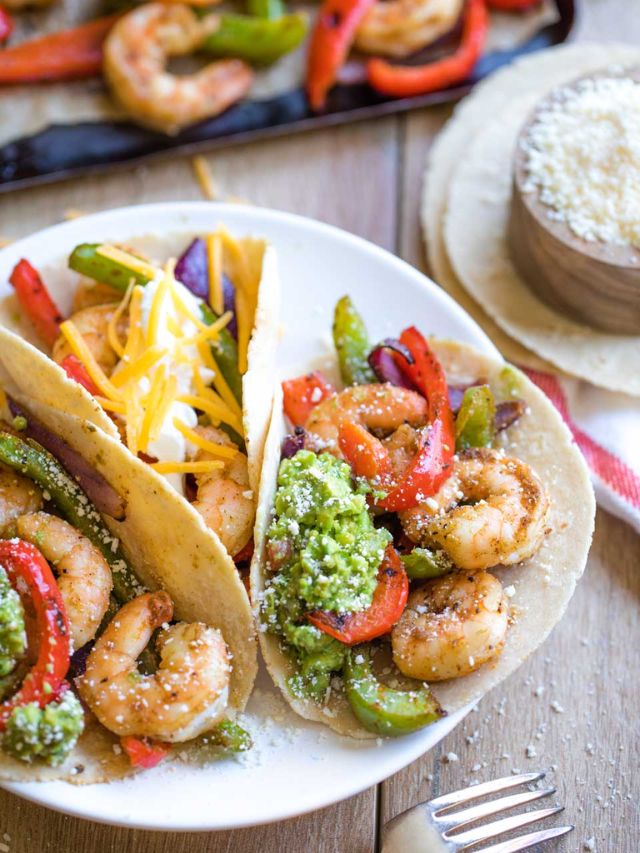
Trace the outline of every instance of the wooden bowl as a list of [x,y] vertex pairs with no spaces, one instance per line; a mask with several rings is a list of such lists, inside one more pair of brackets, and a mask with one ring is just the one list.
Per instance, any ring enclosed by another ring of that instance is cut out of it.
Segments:
[[527,138],[540,110],[548,104],[547,100],[540,103],[519,134],[514,163],[513,189],[507,237],[511,258],[519,273],[537,297],[554,309],[595,329],[616,334],[640,335],[640,248],[584,240],[576,235],[566,223],[549,217],[550,207],[540,201],[539,191],[525,192],[527,155],[521,142]]

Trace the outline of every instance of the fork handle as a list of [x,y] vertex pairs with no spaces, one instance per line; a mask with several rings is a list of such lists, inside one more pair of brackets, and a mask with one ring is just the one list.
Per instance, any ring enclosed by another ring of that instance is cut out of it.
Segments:
[[381,853],[448,853],[449,848],[431,822],[428,812],[422,803],[404,812],[387,823],[382,829],[382,844]]

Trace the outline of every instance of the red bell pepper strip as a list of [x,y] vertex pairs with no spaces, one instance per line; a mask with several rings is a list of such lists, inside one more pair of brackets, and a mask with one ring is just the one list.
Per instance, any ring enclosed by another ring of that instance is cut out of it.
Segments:
[[435,493],[449,476],[455,448],[455,433],[454,418],[450,406],[446,378],[442,367],[420,332],[414,327],[410,327],[401,332],[400,341],[410,350],[415,362],[403,366],[412,381],[428,402],[430,428],[422,433],[420,446],[414,458],[393,490],[378,504],[385,509],[395,512],[413,507]]
[[284,412],[294,426],[304,427],[312,410],[322,401],[335,393],[334,388],[318,370],[295,379],[282,382]]
[[309,622],[319,629],[348,646],[370,641],[388,632],[398,620],[404,611],[408,597],[409,583],[404,567],[391,544],[385,551],[385,555],[378,572],[378,584],[374,593],[372,603],[367,610],[343,615],[324,611],[315,611],[307,615]]
[[6,571],[11,583],[21,596],[28,594],[35,610],[39,637],[39,651],[37,661],[25,678],[20,690],[10,699],[0,705],[0,732],[5,731],[8,720],[15,708],[36,701],[41,708],[60,696],[68,686],[63,680],[67,673],[70,663],[70,637],[68,621],[60,593],[49,565],[34,546],[21,540],[5,540],[0,542],[0,563]]
[[141,767],[147,769],[153,768],[158,764],[168,755],[171,750],[171,745],[161,742],[154,741],[146,737],[138,738],[130,736],[120,738],[122,747],[129,757],[131,762],[132,766]]
[[103,50],[103,43],[108,33],[120,14],[95,19],[70,29],[57,32],[11,47],[0,52],[0,84],[54,81],[84,78],[100,75],[102,70]]
[[393,487],[394,472],[389,453],[382,443],[359,423],[345,422],[339,425],[339,434],[338,443],[343,456],[348,460],[356,476],[363,477],[369,482],[382,489]]
[[411,97],[437,91],[461,83],[467,79],[481,56],[485,44],[488,27],[488,14],[484,0],[468,0],[465,13],[462,37],[459,47],[452,55],[425,65],[416,66],[394,65],[380,58],[370,59],[367,64],[367,74],[370,85],[378,92],[393,97]]
[[250,561],[254,553],[255,549],[255,545],[253,536],[248,543],[236,554],[234,555],[233,559],[236,564]]
[[64,318],[55,304],[36,269],[26,260],[22,258],[14,268],[10,277],[10,281],[14,288],[19,302],[23,310],[35,328],[42,341],[52,348],[60,333],[60,324]]
[[66,373],[69,378],[74,380],[83,387],[93,396],[99,396],[100,392],[90,376],[85,366],[75,354],[69,354],[61,361],[59,365]]
[[526,11],[540,4],[541,0],[486,0],[488,7],[497,11],[516,12]]
[[11,14],[2,6],[0,6],[0,45],[4,45],[11,35],[14,28],[14,23]]
[[383,488],[389,488],[388,495],[375,503],[382,508],[395,512],[411,508],[422,502],[435,493],[449,476],[452,459],[455,452],[455,436],[454,419],[450,405],[445,375],[439,362],[422,335],[414,326],[402,331],[400,340],[411,352],[415,363],[410,365],[403,359],[402,368],[428,402],[429,427],[421,433],[419,446],[413,460],[395,484],[391,475],[391,462],[387,451],[378,439],[352,425],[340,429],[339,440],[341,451],[351,466],[355,476],[373,480]]
[[362,19],[375,0],[324,0],[317,18],[311,38],[307,68],[307,92],[312,109],[317,112],[324,107],[327,93],[336,81],[337,73],[344,63],[355,37],[356,31]]

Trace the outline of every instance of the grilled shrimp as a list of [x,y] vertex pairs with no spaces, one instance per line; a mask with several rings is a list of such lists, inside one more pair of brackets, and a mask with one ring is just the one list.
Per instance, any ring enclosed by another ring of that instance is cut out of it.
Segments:
[[111,570],[100,551],[85,537],[62,519],[43,512],[37,512],[19,517],[14,525],[18,537],[34,545],[54,568],[57,575],[57,582],[69,620],[74,648],[79,649],[94,637],[108,608],[112,582]]
[[[198,495],[192,506],[201,514],[207,526],[215,531],[230,555],[235,556],[246,546],[251,538],[255,509],[248,476],[248,461],[246,456],[238,451],[233,458],[224,460],[224,467],[214,471],[195,475]],[[237,448],[224,432],[211,426],[198,426],[195,431],[207,440],[225,447]],[[200,448],[194,457],[196,461],[219,458]]]
[[169,134],[175,134],[183,127],[218,115],[247,94],[252,82],[252,72],[249,66],[239,59],[225,59],[214,62],[194,74],[177,76],[165,70],[168,57],[189,54],[199,48],[207,35],[216,30],[219,24],[217,17],[210,15],[200,18],[185,4],[168,5],[156,2],[144,4],[132,10],[117,22],[106,39],[104,49],[104,75],[116,98],[137,122]]
[[527,559],[540,547],[544,536],[550,507],[549,497],[541,480],[528,464],[517,459],[505,457],[495,450],[473,448],[461,452],[454,464],[452,474],[437,493],[425,503],[399,514],[404,529],[411,540],[421,545],[444,550],[455,564],[464,569],[486,569],[500,564],[511,565]]
[[230,671],[228,650],[220,632],[201,623],[179,623],[163,628],[158,637],[157,648],[160,655],[160,667],[154,675],[143,675],[138,672],[137,659],[148,643],[154,630],[170,621],[173,615],[173,603],[165,591],[144,594],[127,603],[118,613],[97,641],[87,660],[86,672],[76,682],[81,696],[104,726],[119,736],[148,737],[168,742],[182,742],[193,738],[215,725],[224,713],[228,698]]
[[[85,308],[74,314],[69,318],[77,328],[99,365],[106,375],[110,375],[119,360],[119,356],[109,343],[108,336],[108,325],[118,304],[110,304],[89,307]],[[72,351],[66,339],[61,335],[54,344],[52,355],[54,361],[60,364]],[[122,316],[116,326],[117,335],[121,338],[126,336],[128,324],[128,316]]]
[[508,626],[509,605],[499,580],[487,572],[481,571],[473,575],[459,571],[443,577],[428,581],[410,594],[406,609],[392,630],[392,645],[394,661],[402,673],[409,677],[428,682],[438,681],[469,674],[499,654],[504,643]]
[[72,314],[76,314],[83,310],[97,306],[111,305],[120,301],[122,297],[122,293],[107,285],[98,282],[86,281],[81,281],[76,290],[74,295],[72,307]]
[[15,522],[15,520],[26,513],[34,513],[41,509],[43,504],[42,490],[31,480],[0,464],[0,535]]
[[424,425],[427,418],[427,404],[425,399],[416,392],[388,384],[370,384],[372,385],[353,386],[324,400],[313,409],[305,426],[306,431],[319,437],[334,455],[339,455],[338,444],[339,425],[346,422],[358,423],[372,430],[393,431],[403,424],[408,423],[414,426]]
[[463,0],[385,0],[378,0],[367,12],[357,30],[355,44],[358,49],[368,53],[403,58],[431,44],[454,27],[461,13]]

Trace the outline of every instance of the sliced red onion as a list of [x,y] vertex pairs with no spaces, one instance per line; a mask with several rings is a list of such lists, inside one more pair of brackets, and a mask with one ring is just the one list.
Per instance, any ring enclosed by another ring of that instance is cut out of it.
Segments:
[[[209,263],[206,242],[200,238],[195,238],[179,259],[175,268],[175,277],[194,295],[209,304]],[[233,338],[237,341],[236,304],[235,286],[224,272],[222,278],[224,311],[231,311],[233,316],[227,327]]]
[[526,402],[522,399],[514,400],[500,403],[496,406],[495,421],[495,432],[497,433],[506,429],[514,423],[523,415],[526,410]]
[[126,503],[112,485],[78,453],[69,446],[64,440],[27,412],[12,397],[7,397],[10,410],[14,416],[23,418],[27,425],[23,434],[35,441],[52,454],[78,483],[89,499],[99,511],[117,520],[125,518]]
[[193,294],[204,301],[208,302],[209,296],[209,286],[208,255],[205,241],[196,237],[180,257],[175,268],[175,278],[179,281]]
[[470,388],[488,384],[486,378],[480,378],[474,382],[462,385],[449,385],[448,390],[449,400],[452,411],[455,413],[460,409],[465,392]]
[[298,451],[304,449],[306,433],[304,429],[300,427],[296,427],[294,433],[288,435],[283,439],[281,447],[281,457],[284,459],[292,458]]
[[71,658],[67,678],[71,682],[85,673],[88,657],[93,649],[94,645],[94,641],[90,641],[79,649],[75,651]]
[[235,287],[227,275],[223,273],[222,279],[224,310],[232,312],[232,318],[226,327],[233,338],[237,341],[238,337],[236,314],[236,294]]
[[398,341],[386,340],[372,350],[368,357],[368,363],[378,379],[382,382],[388,382],[394,385],[411,390],[417,390],[415,385],[398,364],[389,350],[392,349],[406,359],[409,364],[413,364],[413,357],[406,347]]

